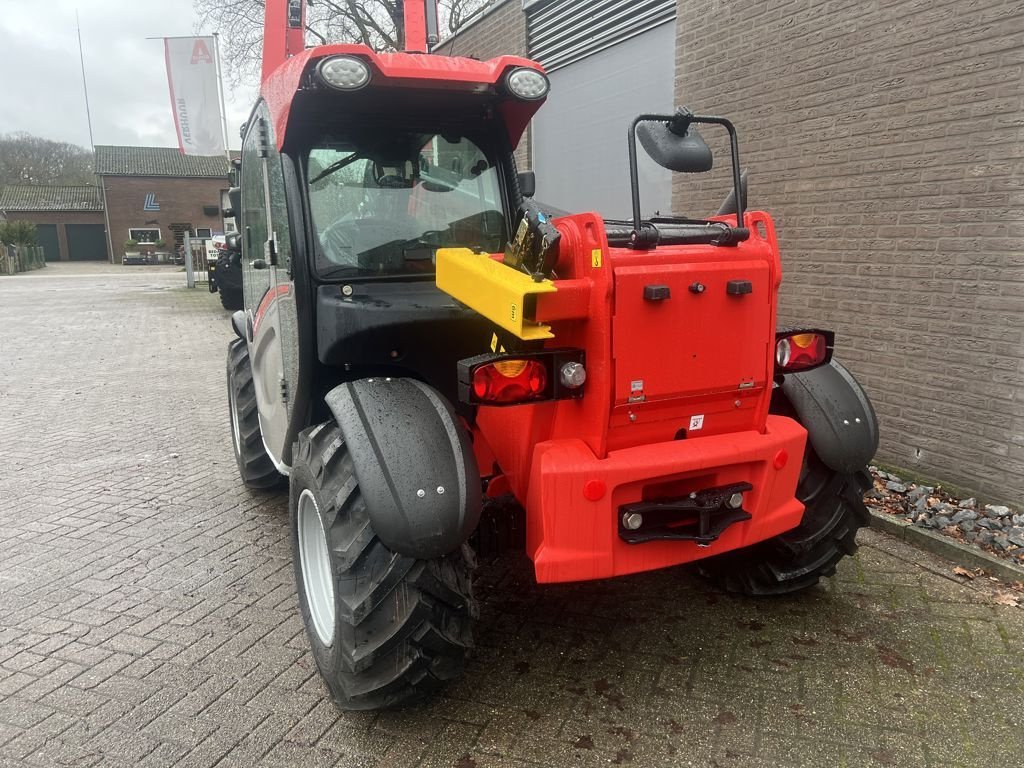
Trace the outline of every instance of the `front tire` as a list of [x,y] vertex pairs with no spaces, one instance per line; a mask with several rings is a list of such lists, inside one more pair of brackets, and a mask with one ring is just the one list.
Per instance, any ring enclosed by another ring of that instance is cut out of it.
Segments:
[[806,505],[802,521],[795,529],[756,545],[702,561],[698,566],[701,573],[728,591],[752,596],[779,595],[801,591],[816,585],[822,576],[832,576],[840,559],[856,552],[856,532],[870,521],[869,514],[863,500],[863,494],[873,484],[866,469],[849,474],[836,472],[822,463],[808,444],[805,463],[797,489],[797,497]]
[[283,478],[274,465],[264,446],[259,420],[255,389],[247,345],[243,339],[236,339],[229,344],[227,366],[227,385],[233,448],[240,476],[247,487],[255,489],[270,489],[282,484]]
[[365,710],[399,706],[430,695],[461,674],[466,653],[472,644],[472,623],[478,611],[472,595],[471,581],[475,558],[468,544],[441,559],[419,560],[393,552],[375,535],[340,428],[333,421],[302,431],[296,446],[291,474],[290,509],[294,565],[301,613],[315,662],[337,706],[343,710]]

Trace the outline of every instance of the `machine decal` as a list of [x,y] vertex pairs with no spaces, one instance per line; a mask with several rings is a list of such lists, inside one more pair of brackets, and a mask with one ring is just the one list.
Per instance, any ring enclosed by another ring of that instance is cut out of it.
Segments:
[[291,287],[287,284],[283,284],[275,287],[267,291],[256,311],[254,317],[253,329],[254,336],[258,329],[263,318],[270,309],[276,299],[287,294]]

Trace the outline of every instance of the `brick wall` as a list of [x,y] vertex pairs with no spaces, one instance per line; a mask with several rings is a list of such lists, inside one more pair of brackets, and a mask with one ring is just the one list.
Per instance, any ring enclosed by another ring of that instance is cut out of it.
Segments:
[[[520,0],[498,0],[482,14],[468,24],[455,36],[443,41],[434,49],[437,53],[484,60],[503,55],[527,56],[526,19]],[[515,151],[517,166],[520,170],[531,169],[530,132],[528,128]]]
[[30,211],[22,212],[10,211],[6,213],[9,220],[23,220],[39,225],[56,225],[60,261],[69,261],[69,254],[65,224],[84,224],[105,225],[103,212],[90,212]]
[[[779,224],[785,271],[781,316],[784,321],[810,320],[836,329],[840,355],[869,390],[883,426],[879,459],[969,487],[993,499],[1024,500],[1024,87],[1024,5],[1004,0],[893,0],[889,2],[786,0],[744,3],[715,0],[679,0],[676,99],[696,110],[730,116],[740,129],[742,163],[751,170],[750,204],[771,211]],[[712,185],[676,178],[674,209],[697,213],[716,207],[725,189],[724,163]]]
[[[223,219],[220,214],[221,191],[228,186],[227,179],[210,178],[122,177],[104,176],[103,180],[115,264],[119,263],[130,228],[159,228],[163,239],[171,246],[173,237],[170,224],[191,224],[193,228],[210,228],[216,232],[223,231]],[[153,192],[160,207],[159,211],[143,211],[145,197]],[[203,211],[203,206],[216,206],[218,213],[208,217]]]

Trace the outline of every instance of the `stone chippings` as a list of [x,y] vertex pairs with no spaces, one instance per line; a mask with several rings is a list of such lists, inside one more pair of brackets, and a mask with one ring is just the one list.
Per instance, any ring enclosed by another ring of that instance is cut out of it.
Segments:
[[913,483],[875,467],[870,467],[874,480],[874,488],[867,493],[865,499],[870,508],[905,518],[916,526],[934,530],[942,534],[1020,564],[1024,564],[1024,514],[1003,505],[980,505],[975,498],[959,499],[946,492],[939,486],[934,487]]
[[816,766],[1018,766],[1024,745],[1024,614],[986,578],[959,584],[949,578],[951,565],[872,530],[861,531],[861,549],[818,588],[799,596],[761,602],[723,595],[680,568],[602,582],[538,587],[526,561],[512,556],[482,563],[475,583],[482,607],[475,650],[462,679],[438,698],[399,712],[339,714],[317,676],[297,612],[284,496],[249,493],[240,485],[231,456],[222,380],[229,319],[213,295],[179,288],[184,276],[135,268],[87,278],[94,266],[51,265],[38,277],[0,278],[0,766],[6,768],[335,766],[347,768],[530,768],[619,766],[730,768]]

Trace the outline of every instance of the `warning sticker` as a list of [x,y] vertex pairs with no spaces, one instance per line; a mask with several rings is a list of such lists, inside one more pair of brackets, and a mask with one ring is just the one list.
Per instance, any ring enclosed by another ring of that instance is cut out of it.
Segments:
[[695,431],[699,430],[703,428],[704,419],[704,415],[704,414],[691,416],[689,428],[689,431]]
[[602,267],[602,252],[600,248],[592,250],[592,268],[598,268]]

